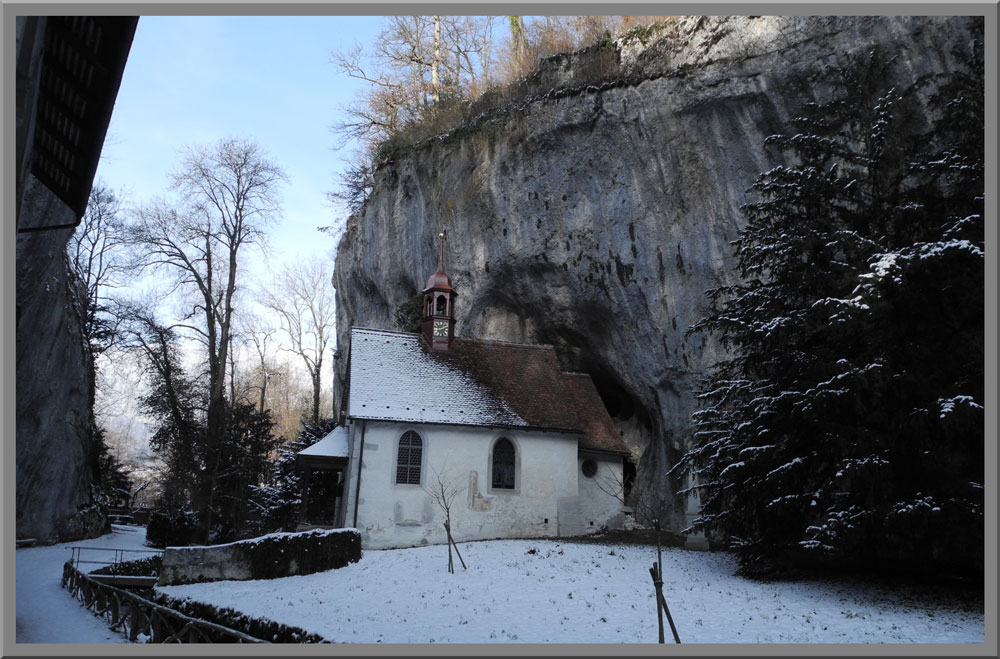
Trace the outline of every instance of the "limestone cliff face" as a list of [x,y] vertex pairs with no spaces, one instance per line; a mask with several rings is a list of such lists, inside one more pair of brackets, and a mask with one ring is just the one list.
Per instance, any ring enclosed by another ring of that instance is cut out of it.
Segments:
[[[18,235],[16,247],[16,522],[17,536],[45,541],[55,541],[93,537],[110,530],[106,516],[93,499],[91,490],[95,475],[96,448],[90,423],[94,391],[90,358],[82,332],[82,307],[87,299],[72,278],[65,248],[71,228]],[[73,213],[33,176],[28,177],[24,208],[53,224],[73,221]]]
[[[698,378],[721,353],[713,338],[686,331],[706,314],[705,290],[736,279],[732,246],[742,222],[739,209],[757,175],[781,162],[762,145],[803,103],[830,97],[827,67],[876,46],[898,57],[897,72],[908,80],[952,68],[952,49],[982,37],[982,20],[972,18],[685,18],[676,33],[635,36],[607,47],[550,59],[536,75],[522,82],[519,97],[508,104],[482,102],[485,111],[465,126],[398,156],[378,170],[375,190],[360,213],[350,220],[336,257],[339,349],[338,376],[342,381],[350,326],[392,328],[396,307],[420,291],[436,263],[435,237],[442,228],[448,230],[447,269],[458,292],[456,329],[460,336],[555,344],[566,369],[590,373],[633,452],[641,487],[679,488],[663,474],[688,446]],[[672,525],[683,526],[680,501]],[[587,84],[597,72],[605,83]]]

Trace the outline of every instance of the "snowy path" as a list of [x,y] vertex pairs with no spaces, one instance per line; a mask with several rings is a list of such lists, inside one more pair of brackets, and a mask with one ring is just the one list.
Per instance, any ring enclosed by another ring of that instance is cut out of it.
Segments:
[[[265,581],[223,582],[160,588],[174,597],[187,597],[304,628],[330,640],[355,643],[656,643],[657,629],[649,568],[655,559],[655,547],[580,544],[525,540],[477,542],[460,545],[469,570],[446,573],[447,549],[435,546],[401,550],[365,551],[359,563],[323,573]],[[664,552],[665,596],[683,643],[984,643],[984,619],[981,604],[961,606],[931,588],[886,589],[865,585],[819,580],[789,583],[763,583],[732,576],[736,566],[731,556],[671,549]]]
[[[63,565],[71,556],[70,546],[107,547],[145,549],[145,528],[115,525],[112,533],[93,539],[54,545],[18,549],[15,554],[16,576],[15,622],[17,643],[128,643],[127,638],[109,629],[106,622],[87,610],[60,585]],[[86,558],[96,558],[100,555],[95,552]]]

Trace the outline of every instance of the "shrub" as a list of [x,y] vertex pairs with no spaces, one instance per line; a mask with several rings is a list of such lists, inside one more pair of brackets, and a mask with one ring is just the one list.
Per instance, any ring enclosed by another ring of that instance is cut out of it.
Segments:
[[190,545],[196,541],[198,529],[198,517],[195,512],[172,509],[160,509],[151,511],[147,531],[147,544],[154,547],[179,546]]
[[152,557],[123,562],[113,565],[109,565],[92,571],[91,574],[108,575],[133,576],[157,576],[162,566],[162,557],[158,555]]
[[156,592],[152,599],[155,603],[168,607],[185,615],[221,625],[247,634],[256,638],[274,643],[316,643],[325,642],[323,637],[298,627],[289,626],[266,619],[252,617],[229,608],[219,607],[206,603],[194,601],[189,599],[173,598],[163,593]]

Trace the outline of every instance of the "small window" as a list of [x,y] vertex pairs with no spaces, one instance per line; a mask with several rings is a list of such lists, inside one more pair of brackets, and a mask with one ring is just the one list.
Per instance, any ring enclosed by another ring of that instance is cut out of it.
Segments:
[[501,438],[494,446],[492,458],[492,488],[499,489],[515,489],[515,450],[511,441],[505,438]]
[[446,304],[447,304],[445,296],[442,295],[437,297],[437,307],[436,311],[437,315],[446,315]]
[[399,440],[396,480],[396,484],[407,484],[420,485],[420,478],[422,458],[422,439],[415,431],[406,431]]
[[592,478],[596,475],[598,468],[597,464],[594,460],[590,459],[585,459],[582,464],[582,472],[584,476],[588,478]]

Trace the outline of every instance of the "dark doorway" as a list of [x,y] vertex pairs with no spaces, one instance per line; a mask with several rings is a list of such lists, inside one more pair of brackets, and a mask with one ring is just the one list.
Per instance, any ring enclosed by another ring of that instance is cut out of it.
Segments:
[[338,491],[338,480],[339,472],[331,470],[313,470],[308,479],[308,492],[305,493],[307,502],[306,509],[305,523],[310,525],[325,526],[331,526],[335,524],[336,503]]
[[636,466],[630,459],[626,457],[623,462],[623,486],[624,500],[629,501],[629,496],[633,486],[636,474]]

